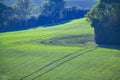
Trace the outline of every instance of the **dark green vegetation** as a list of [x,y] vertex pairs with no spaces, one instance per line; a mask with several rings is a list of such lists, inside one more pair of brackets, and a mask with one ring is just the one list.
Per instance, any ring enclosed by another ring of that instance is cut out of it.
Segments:
[[[4,31],[5,27],[2,26],[5,26],[3,25],[8,26],[7,23],[9,19],[10,21],[11,15],[12,17],[13,9],[12,8],[5,5],[1,3],[0,4],[0,32],[1,32],[3,28]],[[9,13],[10,13],[10,14],[9,15]]]
[[66,0],[68,1],[67,4],[69,6],[75,6],[75,5],[79,6],[84,9],[90,9],[95,5],[97,4],[98,0]]
[[120,0],[100,0],[100,1],[97,6],[92,9],[88,14],[88,16],[87,14],[88,18],[95,30],[95,38],[97,43],[100,44],[109,44],[120,45],[120,8],[119,10],[120,6]]
[[0,2],[0,32],[14,31],[27,29],[39,26],[41,26],[49,24],[63,21],[68,20],[76,19],[79,18],[83,18],[85,14],[88,14],[86,13],[90,10],[84,9],[82,9],[78,7],[66,7],[65,4],[66,6],[66,1],[64,0],[45,0],[41,3],[39,3],[39,5],[34,4],[33,0],[16,0],[13,5],[9,6],[4,4],[5,3]]
[[[83,1],[79,0],[65,0],[67,1],[66,6],[80,6],[82,8],[87,8],[91,9],[91,7],[92,7],[99,1],[97,0],[81,0]],[[1,2],[3,2],[7,4],[7,5],[11,5],[17,0],[8,0],[10,1],[6,0],[1,0]],[[45,0],[33,0],[34,2],[34,4],[40,5],[41,2]]]
[[29,30],[18,31],[14,32],[0,33],[0,80],[33,80],[31,79],[40,80],[119,80],[120,78],[120,51],[119,49],[107,48],[101,48],[96,45],[93,38],[94,36],[93,30],[85,19],[77,19],[79,20],[74,20],[67,23],[56,25],[51,26],[51,27],[31,29]]
[[65,9],[65,2],[66,4],[65,0],[46,0],[42,3],[41,8],[41,15],[46,17],[50,17],[52,20],[52,22],[54,22],[62,19],[63,17],[64,19],[63,12]]

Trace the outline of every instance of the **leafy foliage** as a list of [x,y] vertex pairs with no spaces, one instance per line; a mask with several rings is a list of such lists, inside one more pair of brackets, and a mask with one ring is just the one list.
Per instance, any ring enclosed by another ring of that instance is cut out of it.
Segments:
[[42,16],[51,17],[53,21],[52,22],[58,21],[59,20],[63,18],[63,12],[65,8],[65,3],[67,3],[63,0],[45,0],[41,6],[41,14]]
[[91,22],[91,25],[95,28],[96,38],[96,42],[99,44],[120,44],[120,36],[119,38],[120,31],[119,33],[120,29],[120,19],[119,21],[120,17],[120,11],[119,7],[120,5],[120,1],[117,2],[116,0],[115,1],[107,0],[101,0],[97,6],[95,7],[89,12],[87,16],[89,21]]
[[0,31],[1,31],[7,27],[8,27],[10,22],[12,18],[12,16],[14,12],[12,8],[5,5],[6,4],[0,3]]
[[[77,7],[65,7],[66,3],[66,1],[64,0],[47,0],[43,1],[43,3],[38,6],[34,5],[32,0],[15,0],[17,1],[13,4],[14,5],[9,7],[1,3],[0,6],[1,4],[1,17],[0,15],[1,23],[1,30],[0,32],[9,31],[21,30],[26,29],[33,27],[36,27],[41,25],[45,25],[58,22],[65,20],[69,20],[79,18],[84,17],[84,15],[89,11],[87,10],[82,10]],[[39,12],[38,10],[39,7]],[[3,5],[3,9],[2,7]]]
[[15,4],[13,6],[14,9],[16,14],[15,14],[17,18],[24,20],[28,19],[30,16],[31,14],[32,16],[33,10],[32,0],[17,0]]
[[67,7],[64,12],[64,19],[69,20],[79,18],[83,18],[85,14],[88,14],[86,13],[90,10],[86,9],[82,10],[80,7],[76,6],[71,6],[73,7]]

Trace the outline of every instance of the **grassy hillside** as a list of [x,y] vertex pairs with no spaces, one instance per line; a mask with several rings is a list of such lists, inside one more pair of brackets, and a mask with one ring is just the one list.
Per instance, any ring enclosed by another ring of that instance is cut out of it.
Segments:
[[98,46],[94,43],[93,34],[93,30],[90,26],[89,23],[87,23],[85,19],[77,19],[79,20],[68,21],[70,22],[58,24],[46,26],[46,28],[40,27],[34,29],[19,31],[14,32],[0,33],[0,80],[119,80],[120,78],[120,50],[118,49],[103,48],[97,47]]

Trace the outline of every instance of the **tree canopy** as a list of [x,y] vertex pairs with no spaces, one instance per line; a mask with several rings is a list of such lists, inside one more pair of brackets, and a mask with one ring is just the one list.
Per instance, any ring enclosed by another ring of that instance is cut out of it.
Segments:
[[52,22],[59,20],[63,18],[63,12],[65,7],[65,3],[67,3],[63,0],[45,0],[41,6],[40,8],[41,12],[42,17],[43,16],[50,17],[55,21]]
[[100,2],[88,13],[87,17],[93,27],[94,27],[95,31],[95,38],[97,43],[100,44],[120,44],[120,35],[119,37],[120,31],[120,8],[119,10],[120,6],[120,1],[118,0],[100,0]]
[[9,22],[12,18],[12,16],[14,12],[12,8],[5,5],[6,4],[0,3],[0,31],[6,28],[9,24]]
[[16,14],[16,17],[20,19],[25,20],[31,16],[33,12],[33,6],[32,2],[33,4],[32,0],[17,0],[13,5],[14,10]]

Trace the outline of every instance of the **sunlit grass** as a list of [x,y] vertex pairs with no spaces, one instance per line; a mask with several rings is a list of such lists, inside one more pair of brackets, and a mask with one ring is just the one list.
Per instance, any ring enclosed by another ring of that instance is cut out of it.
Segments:
[[[49,25],[49,27],[40,27],[27,30],[11,32],[4,33],[0,33],[0,80],[18,80],[33,72],[50,63],[54,63],[40,71],[37,72],[33,74],[26,78],[24,79],[26,80],[30,80],[34,78],[38,80],[119,80],[120,78],[120,67],[120,54],[120,50],[116,49],[110,49],[97,47],[97,46],[94,42],[94,34],[93,28],[91,28],[88,22],[86,22],[85,18],[83,19],[79,19],[71,21],[67,23],[57,25],[57,24],[53,25]],[[74,53],[73,54],[66,57],[65,56],[72,53]],[[82,41],[87,41],[83,44]],[[92,44],[88,41],[93,41]],[[40,76],[39,75],[44,73],[44,75]],[[55,63],[53,61],[57,60]],[[87,35],[89,36],[84,36]]]

